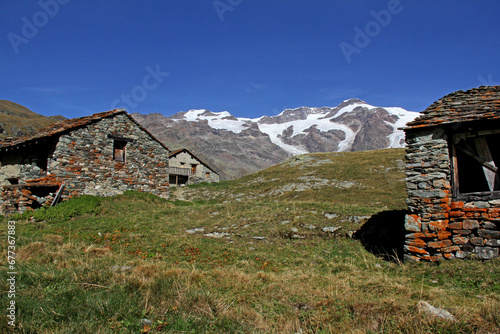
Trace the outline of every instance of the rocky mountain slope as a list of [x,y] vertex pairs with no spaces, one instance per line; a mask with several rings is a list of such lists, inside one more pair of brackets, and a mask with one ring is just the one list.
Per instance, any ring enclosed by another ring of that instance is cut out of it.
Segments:
[[404,147],[404,132],[398,129],[419,115],[397,107],[382,108],[370,105],[360,99],[351,99],[343,102],[336,107],[325,107],[319,108],[303,107],[285,110],[277,116],[265,116],[255,119],[235,117],[228,112],[213,113],[207,110],[192,110],[167,117],[157,113],[148,115],[132,114],[134,118],[171,149],[187,148],[220,171],[222,177],[226,179],[234,179],[277,164],[294,155],[319,152],[358,151]]
[[0,139],[13,136],[18,136],[30,133],[54,123],[66,119],[62,116],[51,116],[47,117],[36,113],[23,106],[13,102],[5,100],[0,100]]

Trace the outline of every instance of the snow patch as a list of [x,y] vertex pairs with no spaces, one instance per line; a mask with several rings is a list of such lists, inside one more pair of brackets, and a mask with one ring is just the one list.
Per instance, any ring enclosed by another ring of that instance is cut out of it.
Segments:
[[[319,131],[326,132],[333,130],[339,130],[345,133],[346,138],[339,143],[338,151],[346,151],[350,149],[357,134],[347,126],[339,123],[331,122],[329,118],[325,119],[327,112],[322,111],[318,108],[301,107],[308,108],[311,112],[305,120],[299,120],[291,121],[279,124],[260,124],[259,121],[265,116],[253,119],[249,118],[235,118],[228,111],[216,112],[210,112],[205,109],[195,109],[187,111],[181,119],[192,122],[201,121],[207,121],[209,126],[215,129],[231,131],[237,134],[248,128],[251,124],[258,124],[259,130],[270,137],[271,142],[275,144],[291,154],[296,155],[308,153],[305,147],[298,147],[284,143],[281,137],[282,133],[290,127],[293,129],[292,137],[303,133],[314,125]],[[409,112],[402,108],[396,107],[383,107],[390,114],[395,115],[399,118],[395,123],[385,122],[394,129],[393,133],[388,136],[390,143],[389,147],[392,148],[402,147],[401,143],[405,135],[399,128],[403,127],[409,122],[414,120],[419,114],[415,112]],[[340,109],[334,117],[334,119],[344,114],[352,112],[358,107],[363,107],[371,110],[377,107],[361,102],[355,102]],[[179,119],[174,119],[174,121],[179,121]],[[279,114],[282,115],[286,110]]]
[[405,135],[404,131],[399,129],[405,127],[407,123],[412,121],[419,116],[419,112],[409,112],[402,108],[396,107],[387,107],[386,109],[390,114],[398,116],[398,120],[394,123],[387,122],[385,123],[394,128],[392,135],[391,133],[388,137],[390,143],[388,148],[398,148],[404,146],[400,143],[404,143]]

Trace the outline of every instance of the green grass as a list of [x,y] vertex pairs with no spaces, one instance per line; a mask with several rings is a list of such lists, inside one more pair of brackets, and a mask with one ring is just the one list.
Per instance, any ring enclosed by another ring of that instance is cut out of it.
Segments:
[[[349,217],[404,208],[404,175],[396,168],[404,153],[401,149],[386,151],[312,155],[312,159],[293,166],[287,163],[235,181],[181,189],[185,200],[165,200],[149,194],[130,192],[110,198],[82,196],[48,209],[13,217],[16,221],[17,313],[20,333],[389,333],[494,333],[500,331],[500,262],[448,261],[439,264],[417,263],[403,265],[382,260],[365,250],[359,241],[345,237],[346,233],[361,228]],[[275,196],[269,193],[299,179],[305,173],[323,179],[355,181],[363,186],[341,189],[328,185],[312,190],[288,191]],[[417,312],[416,305],[419,299],[448,310],[457,318],[457,322],[434,319]],[[4,220],[0,241],[2,273],[7,271],[7,228]],[[321,227],[342,226],[340,232],[334,235],[323,232]],[[153,322],[151,328],[140,323],[145,317]],[[6,317],[1,317],[0,328],[7,328]],[[324,213],[337,213],[337,217],[328,220]],[[1,301],[6,306],[7,298],[4,292]],[[204,235],[216,232],[216,238]]]

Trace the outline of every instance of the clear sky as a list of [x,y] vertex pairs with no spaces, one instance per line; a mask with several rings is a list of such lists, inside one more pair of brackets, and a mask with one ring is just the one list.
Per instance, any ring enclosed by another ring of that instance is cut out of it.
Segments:
[[441,97],[454,91],[500,82],[500,1],[496,0],[224,0],[70,0],[11,1],[1,0],[0,8],[0,99],[11,100],[44,115],[62,115],[70,119],[123,106],[130,112],[171,114],[192,109],[208,109],[215,112],[226,110],[238,117],[255,117],[278,114],[285,108],[335,106],[347,98],[359,98],[373,105],[402,107],[408,110],[421,111]]

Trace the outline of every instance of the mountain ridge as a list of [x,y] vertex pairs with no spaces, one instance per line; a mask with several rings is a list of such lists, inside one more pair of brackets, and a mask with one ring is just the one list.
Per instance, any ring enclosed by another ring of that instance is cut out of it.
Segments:
[[[350,99],[344,101],[335,107],[309,107],[305,106],[284,110],[277,115],[252,118],[236,117],[227,111],[215,112],[204,109],[194,109],[165,116],[160,113],[144,114],[135,113],[131,114],[139,123],[172,150],[187,148],[216,170],[226,180],[236,179],[280,163],[293,156],[302,154],[322,152],[357,151],[404,147],[404,133],[399,129],[420,114],[397,107],[379,107],[373,106],[359,99]],[[19,104],[0,99],[0,139],[34,132],[38,129],[64,119],[61,115],[48,117],[35,113]]]
[[62,116],[45,116],[38,114],[23,106],[14,102],[6,100],[0,100],[0,140],[7,138],[7,137],[18,136],[32,133],[38,129],[45,127],[59,121],[65,120],[66,118]]
[[390,148],[399,148],[404,146],[404,133],[400,128],[420,114],[397,107],[381,107],[373,106],[359,99],[347,99],[335,107],[301,107],[283,110],[279,115],[253,118],[236,117],[226,111],[214,112],[204,109],[193,109],[176,113],[171,116],[164,116],[158,113],[144,115],[136,113],[131,114],[137,121],[171,149],[187,148],[220,170],[223,179],[234,179],[277,164],[294,155],[321,152],[356,151]]

